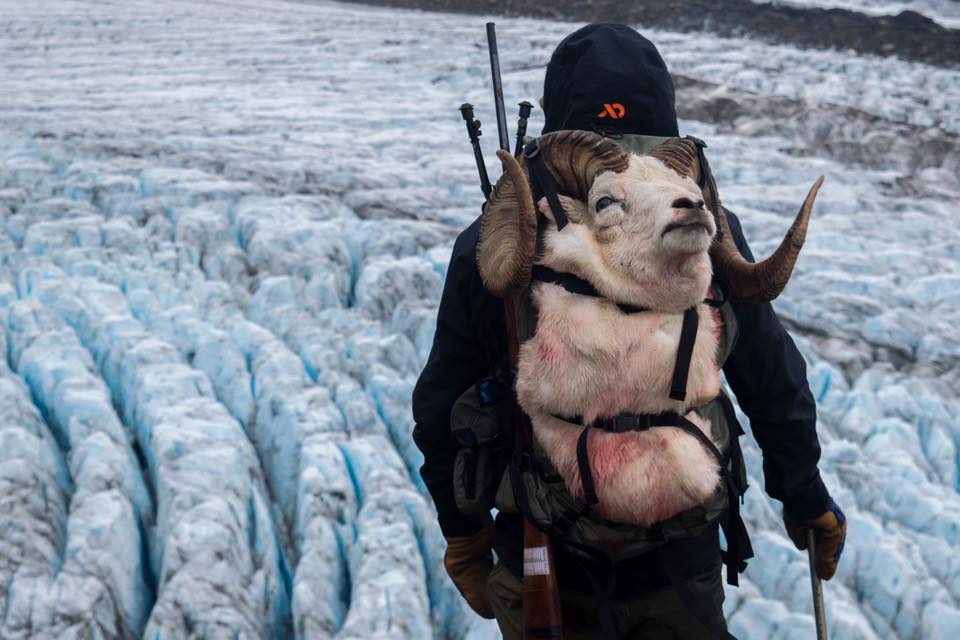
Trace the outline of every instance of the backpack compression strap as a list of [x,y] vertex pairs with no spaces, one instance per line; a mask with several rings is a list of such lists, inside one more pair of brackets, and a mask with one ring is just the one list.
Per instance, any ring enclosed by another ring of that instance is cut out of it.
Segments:
[[[715,458],[720,466],[721,478],[726,486],[728,494],[728,505],[727,518],[722,524],[727,544],[724,560],[727,570],[727,582],[733,586],[738,586],[738,574],[746,569],[746,559],[753,557],[753,550],[739,510],[739,497],[743,491],[727,468],[734,448],[726,455],[722,454],[708,437],[691,421],[674,411],[657,414],[625,414],[597,421],[582,430],[577,443],[577,459],[585,501],[588,507],[592,507],[599,502],[588,454],[588,437],[591,428],[599,428],[611,432],[642,431],[655,427],[677,427],[697,439]],[[724,410],[732,413],[732,403],[721,393]],[[556,416],[564,421],[568,419]]]
[[540,155],[539,140],[535,139],[526,145],[523,151],[526,165],[529,171],[531,182],[534,189],[535,196],[540,195],[545,196],[556,221],[558,230],[562,230],[568,223],[568,219],[560,201],[557,191]]
[[[600,298],[604,297],[590,282],[571,273],[559,272],[543,265],[534,265],[531,274],[533,280],[557,285],[571,293]],[[648,311],[651,309],[623,303],[615,302],[618,308],[625,313],[630,314]]]
[[595,422],[593,426],[584,426],[577,443],[577,458],[585,502],[592,507],[599,502],[594,483],[588,452],[588,437],[591,428],[598,428],[612,432],[643,431],[655,427],[677,427],[696,438],[716,459],[723,470],[728,458],[723,455],[703,432],[691,421],[675,412],[666,412],[658,414],[645,414],[637,415],[625,414]]
[[685,137],[697,146],[697,158],[700,176],[700,181],[698,185],[702,190],[708,190],[710,194],[710,205],[716,228],[715,242],[721,241],[723,232],[720,224],[719,217],[720,216],[718,203],[717,186],[704,154],[703,149],[707,147],[706,143],[702,140],[693,136],[689,135]]
[[669,398],[678,401],[683,401],[686,397],[686,390],[692,356],[698,330],[699,320],[696,307],[690,307],[684,313],[677,356],[675,364]]
[[[677,355],[669,395],[670,400],[685,401],[690,366],[699,326],[699,320],[696,307],[690,307],[684,313]],[[534,265],[531,274],[533,280],[557,285],[571,293],[593,297],[604,298],[591,283],[573,274],[558,272],[543,265]],[[644,312],[651,309],[622,303],[615,303],[622,312],[629,314]],[[708,299],[703,302],[711,306],[720,306],[716,301]]]

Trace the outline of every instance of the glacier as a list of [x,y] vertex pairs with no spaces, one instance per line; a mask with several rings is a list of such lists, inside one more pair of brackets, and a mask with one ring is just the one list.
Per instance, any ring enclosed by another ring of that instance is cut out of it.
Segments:
[[[444,543],[418,470],[423,460],[413,442],[410,393],[429,350],[452,240],[480,211],[476,171],[457,106],[470,100],[484,123],[489,162],[494,134],[482,18],[326,2],[162,1],[0,0],[0,317],[0,638],[494,638],[497,626],[472,614],[443,570]],[[755,253],[770,252],[816,175],[826,176],[797,274],[775,306],[803,352],[819,410],[823,477],[849,517],[850,535],[837,578],[825,585],[832,637],[952,640],[960,633],[960,240],[954,203],[960,193],[960,72],[884,58],[644,29],[677,77],[682,131],[705,139],[725,203],[739,215]],[[783,533],[778,503],[762,494],[761,451],[749,435],[743,442],[751,485],[743,509],[757,553],[738,589],[728,589],[725,610],[733,633],[744,640],[814,636],[807,562]],[[548,54],[575,23],[497,18],[505,92],[510,100],[537,99]],[[929,0],[924,5],[952,20],[950,3]]]

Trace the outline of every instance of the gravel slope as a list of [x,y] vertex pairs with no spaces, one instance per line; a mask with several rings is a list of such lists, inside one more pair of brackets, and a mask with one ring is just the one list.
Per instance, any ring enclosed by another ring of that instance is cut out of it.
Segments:
[[[665,29],[695,33],[699,32],[722,37],[745,37],[768,42],[817,49],[829,49],[898,58],[953,68],[960,66],[960,31],[956,20],[948,20],[946,25],[910,7],[891,15],[876,11],[865,13],[861,4],[856,2],[757,2],[753,0],[696,0],[680,2],[676,0],[558,0],[541,4],[512,0],[367,0],[372,4],[396,7],[481,14],[488,13],[506,16],[521,16],[590,22],[619,22],[642,25],[646,28]],[[919,11],[930,11],[928,6],[920,6]]]

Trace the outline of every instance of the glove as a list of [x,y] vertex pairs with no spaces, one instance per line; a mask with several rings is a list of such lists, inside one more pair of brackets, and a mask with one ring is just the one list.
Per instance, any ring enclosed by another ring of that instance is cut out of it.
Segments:
[[493,562],[491,550],[493,546],[493,536],[485,530],[470,536],[445,538],[448,546],[444,559],[445,569],[471,608],[482,617],[489,619],[494,618],[494,613],[487,595],[487,580],[493,568]]
[[795,520],[789,516],[785,509],[783,515],[784,521],[788,535],[799,550],[807,550],[807,531],[812,528],[815,532],[815,551],[814,566],[817,576],[825,580],[830,580],[836,572],[839,560],[845,544],[846,528],[846,520],[843,513],[835,502],[831,498],[829,510],[817,518],[808,520]]

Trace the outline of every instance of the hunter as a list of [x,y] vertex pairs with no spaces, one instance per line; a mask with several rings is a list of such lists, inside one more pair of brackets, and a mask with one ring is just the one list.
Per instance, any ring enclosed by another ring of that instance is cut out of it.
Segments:
[[[512,492],[498,493],[495,524],[460,510],[454,486],[455,462],[461,445],[451,432],[451,410],[463,393],[504,366],[507,341],[502,300],[486,291],[476,266],[480,218],[458,235],[449,264],[431,354],[413,393],[414,438],[425,459],[420,472],[436,504],[440,526],[448,544],[445,568],[471,607],[482,617],[495,618],[505,638],[523,638],[521,592],[523,569],[521,510],[512,502]],[[807,528],[816,532],[816,573],[825,580],[835,574],[845,538],[845,518],[823,484],[817,467],[820,451],[816,430],[816,405],[807,382],[805,362],[768,302],[760,305],[732,300],[728,309],[739,338],[731,339],[722,371],[745,414],[762,452],[765,490],[782,503],[785,528],[797,547],[805,550]],[[620,637],[625,638],[712,638],[726,631],[719,523],[715,520],[693,537],[672,539],[657,550],[614,561],[604,557],[602,548],[586,555],[555,538],[553,548],[566,638]],[[645,154],[658,142],[679,136],[672,79],[655,46],[627,25],[591,24],[570,35],[558,45],[547,67],[541,104],[546,114],[543,134],[577,129],[597,133],[630,153]],[[740,253],[750,262],[754,260],[735,215],[726,210],[729,231]],[[729,582],[751,554],[748,540],[739,541],[738,558],[727,558]],[[736,443],[738,427],[730,414],[731,439]],[[729,544],[736,531],[723,529]]]

